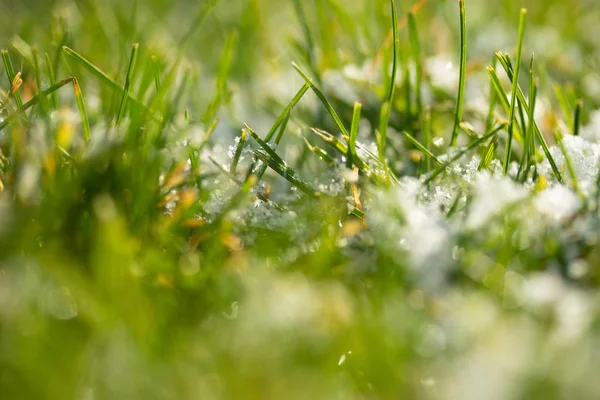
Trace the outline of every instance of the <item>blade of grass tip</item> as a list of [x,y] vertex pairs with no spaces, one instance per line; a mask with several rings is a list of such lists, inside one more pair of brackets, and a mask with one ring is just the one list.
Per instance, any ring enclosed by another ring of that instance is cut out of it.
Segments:
[[362,107],[361,103],[355,101],[353,112],[353,114],[350,135],[348,142],[348,147],[346,157],[346,167],[351,170],[354,163],[354,158],[357,158],[356,147],[356,140],[358,135],[358,131],[360,123],[360,119]]
[[576,103],[576,104],[573,121],[573,132],[574,136],[578,136],[580,135],[581,123],[581,115],[583,107],[583,100],[579,99]]
[[398,19],[396,6],[394,0],[391,0],[392,25],[393,43],[393,51],[392,68],[386,100],[381,107],[379,123],[379,136],[378,140],[379,148],[379,155],[382,163],[386,164],[385,159],[385,149],[387,142],[387,130],[395,93],[397,72],[398,68],[399,38]]
[[310,87],[319,99],[323,104],[333,119],[336,125],[341,132],[344,136],[348,136],[348,132],[341,120],[339,116],[330,103],[318,87],[316,87],[312,81],[307,75],[297,64],[293,62],[292,64],[295,69],[301,76]]
[[[428,105],[425,109],[423,117],[423,127],[424,145],[427,150],[430,151],[432,140],[432,126],[431,107]],[[431,159],[426,153],[425,158],[425,171],[429,172],[431,168]]]
[[118,111],[116,123],[118,127],[124,116],[127,104],[127,100],[129,97],[129,92],[137,58],[139,47],[139,43],[133,44],[129,63],[127,71],[125,83],[123,89],[123,93]]
[[486,140],[498,134],[501,130],[507,128],[503,125],[500,125],[491,131],[475,140],[470,143],[457,152],[451,159],[436,169],[431,174],[424,182],[425,185],[429,184],[434,179],[448,168],[451,164],[459,159],[463,156],[468,152],[478,146]]
[[244,129],[242,129],[233,159],[230,168],[230,172],[231,174],[235,174],[236,170],[238,164],[245,144],[247,136],[247,131]]
[[[47,73],[50,85],[52,85],[56,82],[56,78],[52,62],[48,53],[45,53],[45,57]],[[58,107],[58,97],[56,92],[52,92],[51,97],[51,102],[53,109],[57,109]]]
[[73,78],[73,85],[77,104],[80,114],[82,120],[83,136],[85,142],[89,141],[91,137],[91,133],[89,121],[84,101],[82,92],[79,84],[76,78]]
[[583,203],[587,200],[579,185],[578,179],[573,165],[572,160],[564,144],[563,140],[563,136],[558,130],[554,131],[554,136],[555,140],[559,146],[564,157],[566,165],[572,180],[572,184],[575,191],[580,198]]
[[421,53],[421,47],[416,22],[416,18],[414,12],[409,12],[408,18],[409,24],[409,28],[413,61],[415,65],[416,79],[415,85],[417,114],[420,122],[422,122],[422,99],[421,88],[422,76]]
[[4,64],[7,76],[9,82],[10,92],[14,98],[17,109],[22,108],[23,104],[19,90],[14,90],[14,86],[13,84],[16,76],[13,67],[9,53],[7,50],[0,50]]
[[32,98],[20,108],[11,114],[6,117],[0,124],[0,130],[4,129],[14,118],[20,115],[36,104],[37,104],[41,97],[50,95],[67,84],[71,83],[74,79],[72,76],[61,81],[56,83],[43,91],[42,93],[38,94]]
[[573,112],[568,100],[562,88],[559,84],[554,84],[553,88],[556,98],[563,113],[567,126],[573,126]]
[[456,146],[459,131],[459,127],[463,116],[463,110],[466,74],[467,52],[467,45],[466,16],[464,0],[459,0],[460,26],[460,64],[459,81],[457,97],[457,102],[455,114],[455,118],[450,145],[452,147]]
[[517,97],[517,91],[520,66],[523,41],[525,31],[526,9],[521,9],[518,38],[516,58],[514,70],[514,74],[512,80],[512,85],[510,109],[508,135],[503,165],[503,172],[505,176],[508,172],[508,168],[510,163],[515,119],[515,105]]
[[416,139],[406,131],[401,131],[404,136],[419,150],[428,158],[435,161],[437,164],[441,165],[444,163],[441,161],[422,144]]

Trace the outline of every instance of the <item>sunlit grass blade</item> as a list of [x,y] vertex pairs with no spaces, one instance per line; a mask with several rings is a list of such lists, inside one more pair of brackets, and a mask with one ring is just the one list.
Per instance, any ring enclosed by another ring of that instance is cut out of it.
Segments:
[[135,43],[132,48],[132,50],[128,67],[126,77],[125,84],[123,88],[123,93],[117,115],[116,124],[119,125],[124,117],[127,105],[127,101],[129,97],[129,93],[132,79],[136,63],[139,48],[139,44]]
[[460,66],[458,92],[456,102],[455,120],[450,143],[450,146],[456,146],[461,121],[462,122],[466,76],[467,48],[466,14],[464,0],[459,0],[460,26]]
[[356,153],[356,140],[358,135],[358,131],[360,123],[360,118],[362,106],[358,101],[354,105],[353,115],[351,127],[350,136],[348,142],[348,147],[346,155],[346,166],[351,169],[354,163],[354,159],[358,157]]
[[503,173],[507,174],[512,152],[512,144],[514,128],[517,93],[518,82],[523,41],[525,30],[526,10],[522,8],[520,16],[518,39],[516,58],[514,69],[514,74],[512,80],[512,86],[510,107],[509,122],[508,135],[503,164]]
[[11,59],[8,50],[0,50],[2,57],[8,80],[8,85],[10,92],[14,99],[18,110],[19,109],[22,108],[23,104],[21,96],[19,90],[19,85],[16,84],[19,78],[17,76],[14,71]]

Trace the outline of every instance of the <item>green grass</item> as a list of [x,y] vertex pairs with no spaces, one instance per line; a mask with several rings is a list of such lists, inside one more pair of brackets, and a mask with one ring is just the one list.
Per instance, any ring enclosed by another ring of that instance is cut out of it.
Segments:
[[450,1],[304,1],[246,0],[190,2],[92,0],[57,2],[0,2],[0,45],[4,68],[0,69],[0,394],[6,399],[369,399],[508,398],[523,399],[596,398],[600,385],[597,381],[600,262],[598,231],[600,198],[599,45],[589,33],[599,22],[600,6],[588,1]]

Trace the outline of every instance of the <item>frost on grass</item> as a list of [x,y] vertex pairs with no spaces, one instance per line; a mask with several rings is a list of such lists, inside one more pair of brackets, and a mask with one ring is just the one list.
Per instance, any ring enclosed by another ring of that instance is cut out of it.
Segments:
[[[463,253],[475,250],[492,251],[492,258],[496,248],[495,243],[506,241],[517,251],[529,250],[529,256],[546,254],[542,244],[544,237],[553,237],[565,246],[564,260],[557,269],[566,268],[576,276],[587,271],[587,267],[576,258],[582,250],[580,242],[571,243],[574,236],[594,240],[594,223],[590,217],[575,217],[583,205],[580,198],[571,186],[572,178],[567,171],[565,158],[559,147],[553,146],[550,151],[564,176],[570,176],[566,184],[559,184],[554,178],[548,162],[544,161],[538,168],[538,172],[548,178],[546,187],[536,186],[529,182],[520,183],[515,180],[518,165],[513,163],[507,176],[502,175],[500,163],[496,160],[486,169],[479,171],[480,156],[466,157],[448,167],[442,176],[427,186],[414,178],[403,178],[399,186],[384,190],[375,190],[374,196],[367,200],[367,217],[369,226],[375,238],[375,246],[382,252],[395,255],[420,283],[426,285],[443,281],[441,277],[450,269],[454,268]],[[564,142],[580,187],[587,196],[595,194],[600,152],[600,144],[579,137],[565,136]],[[475,270],[467,268],[469,274],[478,269],[482,272],[470,276],[489,283],[495,267],[491,265],[482,269],[475,265]],[[514,268],[519,269],[519,262],[515,261]],[[471,264],[469,260],[464,260],[463,265]],[[462,248],[465,241],[470,248]],[[439,156],[443,160],[450,156]]]

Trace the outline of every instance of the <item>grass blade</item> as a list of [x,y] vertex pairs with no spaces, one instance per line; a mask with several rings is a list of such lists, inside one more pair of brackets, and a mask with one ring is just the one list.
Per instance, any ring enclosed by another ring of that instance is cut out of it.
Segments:
[[[549,162],[554,174],[558,181],[562,183],[563,181],[562,175],[559,170],[546,142],[544,137],[535,121],[533,121],[534,125],[534,130],[535,136],[543,150],[544,154]],[[517,88],[517,94],[519,101],[523,104],[524,112],[529,113],[529,108],[522,90],[519,85]],[[506,96],[501,87],[496,90],[502,103],[507,102]],[[491,78],[499,84],[498,78],[494,70],[490,67],[487,68]],[[503,63],[504,67],[509,79],[512,80],[513,76],[512,71],[506,68]]]
[[412,55],[413,61],[415,65],[416,75],[415,89],[416,95],[416,111],[420,121],[422,121],[422,101],[421,88],[422,76],[421,53],[421,47],[416,22],[415,15],[413,12],[409,12],[408,18]]
[[78,82],[76,78],[73,78],[73,85],[75,93],[77,105],[79,110],[82,122],[83,133],[83,137],[85,142],[89,141],[91,137],[91,133],[89,121],[84,101],[82,93]]
[[307,75],[296,63],[291,63],[296,70],[310,87],[325,107],[334,121],[336,125],[340,131],[344,136],[349,136],[348,132],[336,111],[318,87],[316,87],[312,81]]
[[[53,85],[56,81],[56,77],[53,66],[52,62],[48,53],[45,53],[45,59],[46,63],[47,73],[49,80],[50,85]],[[53,109],[57,109],[58,107],[58,97],[56,92],[52,92],[51,95],[51,102]]]
[[135,43],[132,48],[132,50],[128,67],[123,93],[118,111],[116,123],[118,127],[124,116],[127,104],[127,100],[129,97],[129,92],[136,62],[139,48],[139,44]]
[[295,172],[281,159],[273,149],[254,132],[251,128],[246,125],[246,128],[252,137],[259,145],[262,148],[263,152],[259,151],[255,151],[255,155],[264,162],[272,169],[289,182],[303,192],[312,197],[317,197],[322,194],[312,188],[302,180],[296,176]]
[[511,158],[513,136],[515,119],[515,115],[517,95],[518,82],[523,41],[525,31],[526,9],[522,9],[520,15],[518,39],[517,50],[514,70],[514,74],[512,80],[512,85],[510,109],[509,120],[508,135],[503,164],[503,172],[506,176]]
[[416,139],[406,131],[402,131],[402,134],[419,150],[429,159],[433,160],[440,165],[444,164],[432,153],[427,148],[427,147],[422,144]]
[[379,130],[378,145],[379,143],[379,155],[382,163],[386,164],[385,159],[385,148],[387,141],[387,129],[390,115],[393,104],[398,66],[399,40],[398,23],[397,10],[394,0],[391,0],[392,23],[393,43],[393,49],[392,70],[386,100],[382,106],[380,111]]
[[362,107],[361,103],[355,101],[354,107],[350,135],[348,142],[348,146],[346,158],[346,167],[350,169],[353,167],[354,159],[358,157],[356,153],[356,141],[358,134],[358,130],[360,122],[360,118]]
[[453,128],[450,146],[456,146],[458,135],[460,124],[462,120],[463,112],[464,97],[466,76],[467,49],[466,16],[464,0],[459,0],[460,26],[460,61],[459,84],[457,98],[457,102],[455,114],[454,128]]

